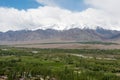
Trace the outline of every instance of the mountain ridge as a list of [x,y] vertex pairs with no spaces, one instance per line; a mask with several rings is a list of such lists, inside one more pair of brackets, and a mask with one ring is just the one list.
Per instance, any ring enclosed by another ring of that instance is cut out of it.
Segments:
[[53,40],[69,41],[100,41],[115,40],[119,40],[120,38],[120,31],[113,30],[109,30],[98,27],[99,28],[94,29],[90,29],[86,28],[82,29],[78,28],[74,28],[67,30],[62,30],[48,29],[44,30],[40,29],[34,30],[22,30],[14,31],[0,32],[0,41],[37,41],[41,40],[39,41],[44,40],[51,40],[55,41]]

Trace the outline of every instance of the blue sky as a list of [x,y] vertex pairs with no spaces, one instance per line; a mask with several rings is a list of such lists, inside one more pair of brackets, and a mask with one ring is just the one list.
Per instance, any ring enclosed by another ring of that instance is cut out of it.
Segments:
[[36,8],[39,6],[43,6],[34,0],[0,0],[0,6],[3,7],[8,7],[9,8],[10,7],[18,9],[23,9]]
[[[22,10],[20,9],[26,9],[24,10],[28,9],[33,8],[38,8],[40,6],[45,6],[45,4],[39,2],[38,4],[37,0],[0,0],[0,7],[6,7],[10,8],[10,7],[18,9]],[[74,11],[81,11],[87,8],[87,6],[85,5],[83,0],[53,0],[55,4],[58,4],[56,5],[62,8],[68,9]],[[48,1],[47,0],[44,0],[44,1]],[[48,0],[49,1],[50,1],[52,0]],[[39,0],[41,1],[43,1],[41,0]]]

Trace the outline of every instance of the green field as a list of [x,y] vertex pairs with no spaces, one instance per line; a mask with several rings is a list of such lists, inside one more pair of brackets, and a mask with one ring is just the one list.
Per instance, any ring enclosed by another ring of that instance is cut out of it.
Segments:
[[119,49],[113,50],[109,50],[91,49],[46,49],[28,48],[15,48],[9,47],[3,46],[5,47],[0,47],[0,80],[23,80],[120,80],[120,51]]

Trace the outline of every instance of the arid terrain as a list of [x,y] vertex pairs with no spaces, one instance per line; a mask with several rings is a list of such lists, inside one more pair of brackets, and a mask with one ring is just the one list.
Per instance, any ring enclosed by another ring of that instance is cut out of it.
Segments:
[[27,44],[23,45],[25,44],[21,45],[12,45],[15,47],[24,47],[28,48],[26,47],[31,48],[55,48],[68,49],[120,49],[120,45],[100,45],[96,44],[98,45],[94,44],[96,45],[88,44],[37,44],[39,45],[35,44],[25,45]]
[[21,42],[17,42],[19,43],[11,43],[7,44],[9,43],[5,44],[1,44],[4,45],[15,47],[19,47],[32,48],[52,48],[67,49],[120,49],[120,45],[117,41],[116,43],[114,42],[50,42],[40,43],[36,42],[38,43],[33,42],[35,43],[30,42],[32,43],[28,42],[27,43]]

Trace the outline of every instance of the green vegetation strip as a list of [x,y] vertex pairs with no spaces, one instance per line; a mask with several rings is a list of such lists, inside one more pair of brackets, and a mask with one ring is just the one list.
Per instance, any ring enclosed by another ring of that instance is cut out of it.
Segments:
[[[27,80],[68,80],[120,80],[120,76],[117,74],[120,74],[120,50],[111,50],[87,49],[44,49],[26,48],[8,48],[3,47],[5,48],[0,48],[0,79],[1,80],[1,78],[7,78],[7,80],[18,80],[22,79]],[[95,58],[85,58],[72,55],[70,54],[75,54],[91,56]],[[100,60],[95,57],[99,57],[97,56],[101,57],[101,56],[105,58],[114,58],[117,60],[110,60],[102,59]]]
[[[17,45],[42,45],[55,44],[77,44],[75,43],[80,44],[95,44],[108,45],[120,45],[118,43],[108,42],[95,41],[91,41],[93,42],[52,42],[46,43],[48,42],[44,43],[37,43],[25,44],[14,44]],[[1,46],[2,46],[2,45],[1,44]]]

